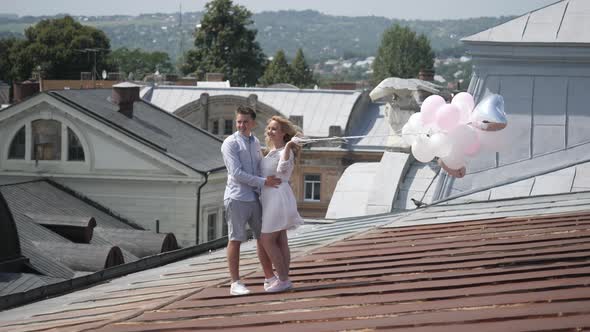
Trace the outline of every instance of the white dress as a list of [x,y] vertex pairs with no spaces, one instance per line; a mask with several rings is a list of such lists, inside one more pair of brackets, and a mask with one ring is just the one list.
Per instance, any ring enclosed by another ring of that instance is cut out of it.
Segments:
[[286,230],[295,228],[303,224],[303,220],[298,213],[295,198],[289,182],[294,166],[294,154],[290,151],[290,158],[286,161],[280,159],[283,154],[284,148],[270,151],[261,161],[261,172],[263,177],[274,175],[283,181],[278,188],[264,186],[260,196],[260,200],[262,207],[262,233],[270,233],[282,230]]

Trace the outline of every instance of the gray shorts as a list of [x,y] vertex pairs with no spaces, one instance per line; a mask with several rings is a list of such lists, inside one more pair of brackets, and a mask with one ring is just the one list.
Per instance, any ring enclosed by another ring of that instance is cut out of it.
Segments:
[[262,211],[260,203],[258,200],[252,201],[242,201],[231,199],[225,199],[224,204],[226,215],[226,221],[228,224],[228,239],[231,241],[238,241],[242,242],[247,240],[246,222],[249,226],[253,233],[255,239],[259,239],[261,231],[262,219]]

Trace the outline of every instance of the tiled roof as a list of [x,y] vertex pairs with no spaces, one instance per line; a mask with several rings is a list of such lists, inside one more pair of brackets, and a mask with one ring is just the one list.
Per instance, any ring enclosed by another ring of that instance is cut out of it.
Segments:
[[200,172],[212,171],[225,168],[223,162],[220,151],[222,141],[207,132],[195,127],[181,119],[150,104],[142,101],[134,103],[133,117],[129,118],[119,112],[117,106],[110,102],[112,89],[84,89],[80,90],[72,90],[50,91],[50,95],[64,98],[66,102],[71,102],[72,106],[82,111],[89,112],[93,115],[133,136],[138,137],[167,155]]
[[318,331],[378,329],[412,331],[536,331],[566,329],[584,329],[590,327],[590,259],[590,224],[589,193],[571,194],[467,204],[439,204],[408,213],[344,219],[328,225],[316,226],[309,225],[290,235],[293,260],[291,274],[295,286],[293,291],[279,294],[267,294],[262,291],[262,278],[252,241],[242,247],[242,276],[255,293],[241,297],[229,297],[227,269],[224,250],[203,255],[155,269],[134,274],[85,290],[0,313],[0,331],[55,329],[62,331],[75,331],[97,328],[101,331],[211,330],[260,331]]

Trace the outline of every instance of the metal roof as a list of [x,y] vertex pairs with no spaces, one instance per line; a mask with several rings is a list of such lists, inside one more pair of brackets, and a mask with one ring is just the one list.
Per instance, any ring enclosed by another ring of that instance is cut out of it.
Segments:
[[361,96],[363,92],[356,91],[328,90],[288,89],[253,88],[203,88],[191,86],[157,86],[142,89],[142,95],[145,100],[171,113],[188,104],[197,101],[204,92],[212,96],[229,95],[240,96],[246,98],[252,94],[256,94],[259,101],[273,108],[286,117],[295,116],[303,116],[303,131],[307,136],[318,137],[328,137],[330,125],[339,125],[343,130],[346,128],[349,117],[357,101]]
[[360,121],[354,124],[349,132],[346,133],[346,136],[368,136],[355,139],[348,139],[349,145],[352,149],[378,149],[382,150],[388,146],[392,135],[395,133],[389,124],[387,116],[385,111],[386,107],[386,103],[370,103],[366,109],[359,109],[358,112],[362,112],[362,116],[357,117]]
[[[162,252],[178,248],[173,234],[155,234],[135,228],[122,219],[86,198],[75,195],[56,184],[42,180],[0,186],[0,190],[14,219],[20,243],[21,255],[29,259],[30,267],[41,274],[35,277],[28,275],[29,269],[0,275],[0,291],[2,295],[23,293],[34,288],[75,278],[82,272],[91,272],[104,269],[105,264],[139,261],[139,257],[158,254]],[[44,226],[40,225],[32,218],[41,214],[56,216],[64,216],[71,219],[82,218],[96,220],[96,227],[90,243],[75,243]],[[108,256],[111,260],[107,261]]]
[[488,42],[517,43],[558,43],[562,44],[571,43],[590,43],[590,3],[586,0],[563,0],[530,12],[513,20],[471,36],[462,39],[462,41],[469,43]]
[[326,225],[308,225],[290,234],[293,260],[291,273],[295,286],[292,291],[279,294],[267,294],[262,291],[262,277],[252,241],[243,244],[241,266],[245,281],[255,293],[238,298],[229,296],[229,282],[224,249],[158,268],[137,273],[64,296],[0,312],[0,331],[27,331],[53,329],[64,331],[97,330],[102,331],[206,330],[264,331],[321,331],[375,329],[396,329],[406,331],[497,331],[584,329],[590,327],[590,287],[590,232],[589,192],[467,204],[452,203],[435,205],[405,213],[345,219]]
[[130,118],[118,112],[118,107],[110,101],[112,89],[83,89],[81,90],[70,90],[50,91],[50,95],[63,98],[79,110],[89,112],[121,130],[127,134],[141,138],[145,142],[151,145],[161,152],[183,163],[197,171],[204,172],[225,168],[220,152],[221,140],[207,132],[195,127],[183,120],[145,102],[134,102],[133,117]]

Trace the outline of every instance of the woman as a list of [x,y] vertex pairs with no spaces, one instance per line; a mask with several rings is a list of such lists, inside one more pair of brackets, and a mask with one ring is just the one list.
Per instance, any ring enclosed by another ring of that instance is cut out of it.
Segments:
[[264,177],[274,175],[282,180],[281,185],[277,188],[265,186],[262,190],[260,197],[262,208],[262,230],[261,239],[263,247],[270,258],[278,275],[270,280],[265,288],[266,292],[280,292],[291,288],[292,284],[289,278],[290,252],[288,244],[287,231],[304,223],[298,212],[294,195],[288,181],[293,173],[295,153],[300,147],[291,139],[300,133],[290,121],[279,116],[273,116],[268,122],[265,134],[266,145],[269,150],[267,154],[261,162],[261,170]]

